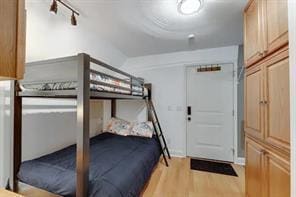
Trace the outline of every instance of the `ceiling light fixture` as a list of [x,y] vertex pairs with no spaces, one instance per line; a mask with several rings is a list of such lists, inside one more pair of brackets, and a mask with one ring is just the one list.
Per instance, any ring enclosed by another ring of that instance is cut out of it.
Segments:
[[181,14],[186,15],[191,15],[195,14],[199,12],[202,6],[202,0],[179,0],[177,1],[178,5],[178,10]]
[[58,5],[57,2],[58,2],[65,7],[70,10],[71,10],[72,13],[71,18],[71,23],[73,26],[77,26],[77,20],[75,15],[79,16],[80,15],[79,12],[75,11],[72,7],[61,0],[53,0],[53,1],[50,7],[50,11],[56,14],[57,14],[58,9]]

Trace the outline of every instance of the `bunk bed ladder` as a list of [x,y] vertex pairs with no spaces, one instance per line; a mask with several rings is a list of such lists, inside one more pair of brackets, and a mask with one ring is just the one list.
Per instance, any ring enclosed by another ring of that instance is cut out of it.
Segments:
[[[163,156],[165,163],[167,167],[169,166],[168,164],[167,157],[168,156],[169,159],[171,159],[171,158],[167,145],[165,138],[162,131],[160,123],[152,101],[148,99],[146,99],[146,103],[148,111],[148,116],[149,116],[151,121],[152,121],[155,132],[156,135],[161,148],[161,152]],[[166,153],[167,155],[166,157]]]

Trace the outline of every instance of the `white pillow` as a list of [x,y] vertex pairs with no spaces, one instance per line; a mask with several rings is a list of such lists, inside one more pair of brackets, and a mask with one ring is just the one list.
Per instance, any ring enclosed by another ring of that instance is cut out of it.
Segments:
[[152,138],[154,132],[154,128],[152,122],[148,121],[146,122],[139,122],[133,123],[130,135],[134,136],[138,136]]
[[119,135],[126,136],[130,135],[132,127],[132,124],[129,122],[121,119],[115,118],[111,118],[105,130],[105,132],[108,132],[113,133]]

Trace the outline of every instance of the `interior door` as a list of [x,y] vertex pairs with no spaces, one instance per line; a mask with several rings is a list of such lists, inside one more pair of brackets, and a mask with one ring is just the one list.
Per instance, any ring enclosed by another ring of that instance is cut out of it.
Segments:
[[232,64],[226,65],[217,65],[222,70],[210,71],[199,69],[203,67],[188,67],[187,70],[187,118],[187,155],[193,157],[226,161],[233,162],[234,156],[233,141],[234,137],[233,126],[234,118],[233,85],[234,81],[233,68]]

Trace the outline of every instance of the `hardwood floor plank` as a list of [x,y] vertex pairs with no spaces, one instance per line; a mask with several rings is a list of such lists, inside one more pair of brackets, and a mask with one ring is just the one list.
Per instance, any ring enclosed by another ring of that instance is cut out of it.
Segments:
[[217,174],[198,171],[192,170],[190,168],[190,158],[173,158],[170,161],[170,167],[167,167],[160,162],[154,172],[147,186],[142,195],[144,197],[245,197],[244,178],[244,167],[236,165],[233,166],[238,175],[238,177]]

